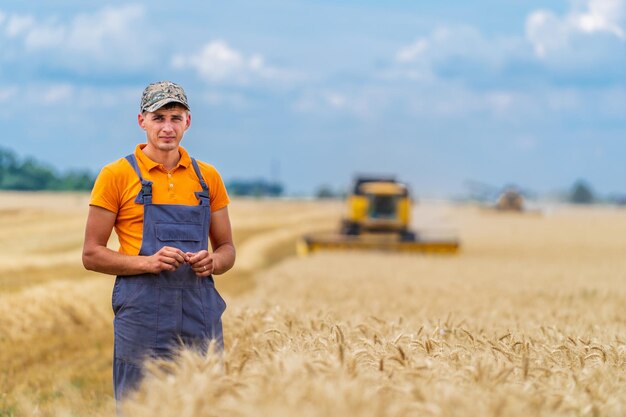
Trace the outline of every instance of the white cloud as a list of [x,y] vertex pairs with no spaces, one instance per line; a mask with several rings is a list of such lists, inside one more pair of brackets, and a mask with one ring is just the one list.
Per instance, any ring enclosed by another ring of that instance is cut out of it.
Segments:
[[6,23],[3,28],[6,36],[19,50],[25,53],[35,54],[50,65],[68,66],[77,69],[91,67],[95,64],[115,65],[122,68],[140,65],[145,61],[146,52],[138,46],[144,36],[141,25],[145,9],[140,5],[127,5],[118,8],[106,7],[95,12],[76,15],[67,22],[60,22],[57,18],[49,17],[38,20],[28,15],[11,15],[6,17]]
[[18,16],[14,15],[9,17],[5,31],[6,35],[10,38],[16,37],[20,35],[29,31],[35,24],[35,20],[30,16]]
[[545,103],[546,110],[550,112],[561,112],[574,111],[581,108],[581,98],[579,92],[574,89],[565,89],[556,90],[549,93],[546,98]]
[[346,115],[352,116],[366,120],[370,120],[378,114],[382,113],[388,104],[389,94],[371,86],[357,91],[342,91],[336,90],[308,91],[304,92],[294,104],[293,107],[295,111],[303,113]]
[[25,38],[25,44],[28,48],[37,49],[52,47],[60,47],[91,54],[104,52],[106,48],[114,44],[118,44],[138,34],[133,29],[134,22],[141,19],[144,13],[143,7],[138,5],[128,5],[117,9],[111,8],[105,8],[93,14],[82,14],[77,16],[67,25],[42,24],[29,30]]
[[233,92],[224,92],[210,91],[203,94],[199,95],[199,100],[203,101],[213,107],[221,107],[225,106],[237,110],[245,110],[251,107],[251,103],[248,97],[244,94]]
[[[626,0],[587,0],[582,3],[575,3],[564,15],[560,16],[548,10],[536,10],[527,16],[525,24],[525,37],[485,37],[478,29],[468,26],[440,27],[429,34],[421,37],[411,44],[398,49],[395,55],[395,63],[409,67],[412,71],[397,72],[417,79],[424,78],[435,65],[451,58],[458,60],[473,61],[475,65],[485,68],[497,69],[519,58],[523,60],[529,55],[528,44],[530,44],[536,57],[545,57],[553,51],[561,51],[570,47],[574,40],[584,37],[589,38],[593,35],[605,35],[626,44]],[[579,48],[570,49],[570,55],[583,55]],[[594,49],[588,44],[583,44],[588,49]],[[608,42],[604,39],[604,46]]]
[[622,41],[626,40],[626,34],[623,26],[624,22],[625,9],[624,0],[589,0],[584,8],[580,9],[576,8],[572,9],[563,16],[558,16],[547,10],[537,10],[528,16],[526,22],[526,37],[533,46],[535,54],[540,57],[545,57],[552,52],[568,48],[576,36],[587,36],[597,34],[609,34]]
[[109,86],[98,87],[74,85],[69,83],[46,83],[34,82],[22,85],[0,88],[0,102],[6,102],[17,98],[16,102],[20,109],[27,108],[27,109],[48,108],[60,104],[71,103],[72,107],[78,112],[86,110],[110,109],[116,107],[120,107],[120,104],[138,102],[142,89],[133,87]]
[[24,37],[24,45],[30,50],[34,50],[48,48],[58,48],[64,45],[70,46],[68,41],[67,43],[67,31],[66,27],[41,26],[37,27],[33,27]]
[[526,36],[533,46],[537,56],[542,57],[546,56],[548,50],[556,49],[567,42],[567,31],[556,16],[550,12],[546,11],[535,11],[527,18],[526,25]]
[[327,104],[334,108],[339,109],[343,108],[348,104],[349,104],[348,98],[342,94],[341,94],[334,92],[329,92],[325,94],[324,94]]
[[568,10],[560,15],[546,10],[537,10],[526,16],[524,34],[487,36],[477,28],[469,26],[442,26],[408,44],[397,49],[389,66],[379,73],[379,78],[390,82],[403,80],[425,85],[448,80],[455,80],[484,89],[519,89],[538,81],[551,83],[560,76],[569,84],[589,82],[609,84],[621,79],[620,70],[626,62],[626,30],[624,26],[626,11],[626,0],[585,0],[574,4]]
[[530,152],[535,150],[538,146],[538,142],[536,137],[528,135],[523,135],[515,138],[513,141],[514,148],[520,151],[526,152]]
[[[529,43],[523,32],[516,35],[486,35],[478,29],[470,26],[443,26],[416,38],[414,42],[400,47],[393,53],[391,62],[364,85],[355,88],[352,84],[328,86],[324,88],[304,92],[294,106],[297,111],[310,113],[351,115],[368,120],[379,116],[390,117],[401,115],[427,120],[487,120],[491,123],[523,128],[520,120],[544,122],[547,114],[552,114],[560,120],[575,117],[586,111],[595,111],[609,115],[611,106],[591,105],[594,89],[612,89],[610,82],[581,89],[578,80],[603,80],[615,66],[590,67],[589,63],[615,62],[613,56],[625,49],[614,49],[616,39],[621,43],[620,23],[623,19],[623,0],[589,0],[579,9],[572,9],[562,17],[550,12],[538,11],[528,16],[527,28],[531,28],[535,43]],[[599,33],[603,35],[583,48],[574,48],[548,61],[538,58],[536,54],[545,54],[569,42],[573,32],[581,36]],[[517,144],[524,149],[529,150],[534,146],[529,140]],[[561,77],[565,82],[559,86],[553,82]],[[614,103],[621,100],[619,94],[614,94]]]
[[571,18],[575,19],[574,25],[582,31],[587,33],[604,32],[611,33],[621,39],[625,39],[624,29],[622,27],[624,16],[624,4],[623,0],[590,0],[588,11],[579,15],[574,14]]
[[400,49],[396,55],[396,60],[401,63],[412,62],[418,59],[418,57],[427,51],[429,47],[429,42],[425,39],[418,39],[415,43],[408,46]]
[[42,90],[39,95],[41,104],[48,105],[53,105],[60,102],[68,100],[74,95],[74,89],[72,86],[65,84],[59,85],[53,85]]
[[[406,84],[406,80],[386,81],[357,86],[348,86],[304,91],[292,108],[298,112],[327,117],[353,117],[368,123],[378,120],[413,119],[415,123],[439,121],[445,125],[451,121],[460,125],[480,123],[486,126],[509,126],[515,131],[522,131],[536,123],[559,123],[588,111],[601,113],[613,118],[611,111],[622,107],[626,96],[617,92],[609,96],[608,91],[602,95],[568,88],[537,86],[521,89],[516,87],[495,89],[477,89],[456,81],[435,79],[428,83],[418,83]],[[525,143],[522,147],[527,150],[531,149],[530,143]],[[546,121],[547,115],[554,120]],[[512,136],[505,139],[513,141]]]
[[256,79],[290,81],[297,77],[289,71],[270,66],[266,64],[262,55],[254,54],[247,56],[231,47],[224,40],[214,40],[204,45],[197,53],[188,55],[180,54],[173,57],[172,66],[178,69],[193,69],[205,80],[215,83],[227,83],[246,84]]
[[486,93],[485,101],[492,110],[497,113],[505,113],[509,112],[515,103],[515,98],[514,94],[508,92],[500,91]]
[[[237,51],[231,48],[224,41],[218,40],[206,44],[196,55],[178,55],[173,58],[173,66],[180,69],[190,68],[194,69],[203,77],[211,81],[222,81],[234,77],[241,77],[248,71],[252,71],[252,59],[247,60]],[[258,62],[254,65],[259,66]]]
[[428,82],[437,77],[435,73],[439,68],[451,72],[467,73],[478,70],[484,72],[496,71],[504,65],[510,58],[524,55],[524,46],[521,39],[506,37],[487,38],[476,28],[469,26],[458,26],[450,27],[444,26],[438,28],[429,34],[421,37],[411,44],[398,49],[394,57],[394,67],[382,76],[389,79],[398,76],[415,80]]
[[11,100],[16,97],[17,97],[18,93],[18,88],[15,86],[10,86],[6,87],[0,87],[0,102],[7,102]]

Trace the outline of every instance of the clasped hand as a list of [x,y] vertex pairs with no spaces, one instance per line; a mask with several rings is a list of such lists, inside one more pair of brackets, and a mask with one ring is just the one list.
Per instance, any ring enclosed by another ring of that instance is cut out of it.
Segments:
[[190,265],[195,274],[199,277],[206,277],[214,273],[215,269],[215,264],[212,256],[206,249],[195,253],[189,252],[184,252],[177,248],[165,246],[153,255],[148,257],[149,261],[148,271],[157,274],[163,271],[174,271],[179,268],[182,264],[186,263]]

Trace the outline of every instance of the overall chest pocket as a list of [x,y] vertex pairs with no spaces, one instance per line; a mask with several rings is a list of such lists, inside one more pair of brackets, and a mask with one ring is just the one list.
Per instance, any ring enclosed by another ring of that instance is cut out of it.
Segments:
[[161,242],[169,244],[173,242],[187,242],[192,245],[203,241],[203,233],[204,229],[200,223],[155,223],[155,234],[157,239]]

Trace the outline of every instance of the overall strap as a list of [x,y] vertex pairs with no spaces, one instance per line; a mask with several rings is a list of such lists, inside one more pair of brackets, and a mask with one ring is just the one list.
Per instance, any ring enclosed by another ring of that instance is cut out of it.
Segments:
[[138,176],[142,186],[140,191],[135,200],[135,203],[142,204],[152,204],[152,182],[147,180],[143,179],[141,172],[138,166],[136,158],[134,154],[127,155],[125,158],[130,164]]
[[195,192],[196,197],[201,200],[201,204],[206,205],[210,205],[210,200],[209,189],[206,183],[203,178],[202,174],[196,160],[193,158],[191,158],[192,164],[195,172],[200,182],[203,190],[199,192]]

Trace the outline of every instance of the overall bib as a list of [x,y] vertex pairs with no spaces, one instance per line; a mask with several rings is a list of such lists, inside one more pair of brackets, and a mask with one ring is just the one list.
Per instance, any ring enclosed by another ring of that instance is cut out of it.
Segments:
[[[223,349],[221,316],[227,306],[215,288],[212,276],[205,278],[197,277],[189,264],[184,263],[175,271],[164,271],[159,274],[145,274],[117,277],[113,288],[112,305],[114,313],[114,348],[113,377],[115,398],[118,402],[130,391],[138,386],[142,376],[142,362],[148,358],[169,358],[180,345],[192,347],[205,353],[210,340],[215,340],[217,349]],[[165,204],[161,205],[152,204],[152,182],[143,179],[135,157],[131,154],[126,157],[139,177],[142,187],[134,203],[144,205],[143,234],[140,255],[151,256],[164,246],[176,247],[184,252],[195,252],[208,249],[209,226],[211,213],[208,187],[202,176],[196,160],[192,158],[192,164],[203,190],[195,193],[200,203],[194,206]]]

